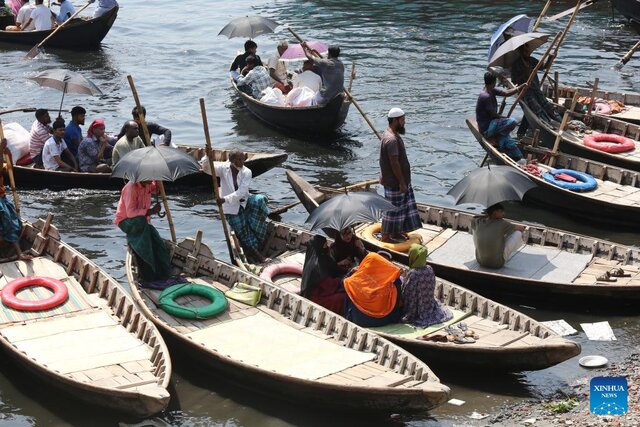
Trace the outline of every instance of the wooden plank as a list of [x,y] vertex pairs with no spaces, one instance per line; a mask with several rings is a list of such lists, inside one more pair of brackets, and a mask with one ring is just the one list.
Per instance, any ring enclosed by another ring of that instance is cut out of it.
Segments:
[[93,381],[95,381],[99,380],[113,376],[109,370],[104,367],[98,367],[100,368],[96,368],[82,371],[82,373]]
[[84,371],[89,369],[128,362],[147,360],[151,357],[152,352],[151,348],[145,345],[141,345],[137,347],[123,351],[106,354],[100,354],[90,357],[66,359],[55,362],[48,365],[50,369],[56,370],[64,374],[79,371]]
[[413,376],[406,376],[390,371],[385,372],[380,375],[375,376],[361,382],[359,384],[372,387],[394,387],[408,382],[413,380]]
[[505,346],[518,340],[529,334],[527,333],[519,332],[508,330],[502,330],[486,336],[481,338],[476,341],[477,344],[487,346],[494,346],[498,347]]
[[0,333],[8,340],[13,343],[56,335],[65,332],[76,331],[80,331],[108,326],[115,326],[119,323],[106,313],[102,311],[92,311],[88,312],[79,312],[75,313],[70,317],[63,317],[44,319],[28,323],[23,325],[19,324],[3,328]]
[[24,276],[35,276],[50,277],[58,280],[62,280],[68,277],[68,276],[64,268],[50,259],[43,257],[37,257],[30,261],[17,261],[16,263],[19,269]]
[[12,262],[8,262],[0,264],[0,270],[5,278],[9,281],[19,278],[24,277],[20,270],[15,262],[11,261]]

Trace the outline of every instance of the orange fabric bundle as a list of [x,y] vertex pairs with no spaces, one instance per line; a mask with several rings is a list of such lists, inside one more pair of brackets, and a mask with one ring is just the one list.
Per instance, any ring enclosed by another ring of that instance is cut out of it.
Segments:
[[377,318],[382,318],[389,314],[395,307],[398,296],[396,286],[392,283],[401,275],[401,270],[389,261],[380,255],[375,253],[369,253],[363,260],[354,274],[349,277],[344,279],[344,287],[350,299],[360,311],[369,316]]

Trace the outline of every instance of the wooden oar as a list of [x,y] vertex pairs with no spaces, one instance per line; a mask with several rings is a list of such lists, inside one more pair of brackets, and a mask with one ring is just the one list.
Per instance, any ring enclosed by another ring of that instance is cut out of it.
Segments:
[[[138,113],[139,111],[138,117],[145,136],[145,141],[146,145],[150,145],[151,141],[150,135],[146,123],[145,117],[142,113],[142,106],[131,75],[128,75],[127,77],[134,99]],[[170,230],[172,242],[176,243],[177,242],[175,230],[166,195],[163,183],[160,179],[156,183],[161,195],[166,215]]]
[[[20,217],[20,204],[16,188],[14,175],[13,171],[12,158],[10,154],[4,154],[4,159],[5,161],[10,182],[10,186],[12,190],[14,203],[18,217]],[[2,120],[0,120],[0,140],[4,139],[4,134],[3,129]]]
[[571,17],[564,30],[560,39],[557,44],[553,54],[552,54],[547,62],[544,75],[540,81],[540,85],[542,86],[550,71],[551,66],[557,57],[558,53],[560,47],[564,41],[576,17],[578,12],[580,9],[580,5],[582,0],[578,0],[575,8]]
[[510,109],[506,117],[510,117],[514,111],[519,102],[524,96],[528,90],[536,75],[538,71],[542,65],[549,54],[550,51],[558,40],[561,34],[562,33],[557,33],[553,40],[536,66],[531,73],[525,85],[524,89],[521,90],[513,104]]
[[63,28],[92,3],[87,3],[72,15],[72,16],[57,27],[43,40],[29,51],[24,58],[29,59],[36,57],[42,50],[42,46],[60,30]]
[[[564,11],[552,16],[547,19],[550,21],[554,21],[564,17],[575,12],[576,11],[576,7],[572,7]],[[580,4],[579,10],[581,10],[596,3],[599,0],[586,0],[581,6]]]
[[221,219],[230,257],[232,263],[234,263],[236,258],[231,244],[231,238],[222,203],[218,203],[218,199],[220,198],[219,187],[214,164],[214,153],[212,147],[204,98],[199,99],[204,131],[206,148],[205,148],[214,188],[214,197],[218,206]]
[[[372,123],[364,111],[360,106],[358,102],[353,97],[348,89],[344,87],[344,92],[363,117],[374,133],[379,139],[382,139],[378,131],[377,131]],[[305,41],[289,26],[288,29],[297,40],[302,44]],[[318,56],[321,56],[316,52],[314,53]]]
[[639,49],[640,49],[640,41],[638,41],[624,56],[614,67],[615,70],[621,70],[624,65],[629,61],[635,52]]
[[0,115],[9,114],[9,113],[18,112],[25,112],[23,113],[31,112],[35,112],[36,110],[36,108],[30,107],[26,107],[24,108],[17,108],[4,110],[0,111]]
[[532,28],[531,32],[536,32],[543,18],[546,14],[551,4],[552,0],[547,0],[547,1],[542,10],[540,14],[536,20]]

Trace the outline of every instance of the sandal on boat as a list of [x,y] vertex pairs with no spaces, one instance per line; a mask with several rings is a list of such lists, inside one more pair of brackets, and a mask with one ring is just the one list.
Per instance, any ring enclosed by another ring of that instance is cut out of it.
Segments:
[[449,342],[453,342],[457,344],[475,343],[475,339],[473,337],[465,336],[464,332],[454,326],[449,326],[444,330],[448,333],[447,338]]
[[465,322],[461,322],[456,326],[462,331],[463,331],[465,337],[470,337],[475,339],[479,338],[478,334],[473,330],[469,329]]
[[424,341],[439,342],[448,342],[448,340],[447,335],[441,334],[437,334],[433,335],[424,335],[418,338],[419,339]]
[[596,281],[605,282],[615,282],[618,280],[616,279],[611,277],[610,273],[608,271],[596,277]]
[[610,270],[609,269],[608,273],[610,277],[631,277],[631,274],[625,273],[625,271],[621,268],[614,268]]

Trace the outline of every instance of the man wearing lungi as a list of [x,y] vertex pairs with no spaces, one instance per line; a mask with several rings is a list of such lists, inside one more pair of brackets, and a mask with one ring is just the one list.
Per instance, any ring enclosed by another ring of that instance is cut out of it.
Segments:
[[248,255],[262,263],[268,260],[259,252],[266,236],[267,226],[266,219],[269,212],[266,197],[262,195],[249,194],[249,189],[252,179],[252,171],[244,165],[246,155],[243,151],[234,150],[229,155],[229,162],[214,163],[216,175],[220,180],[220,197],[217,202],[222,204],[229,224],[239,240],[241,245]]
[[404,143],[400,135],[405,134],[405,113],[399,108],[392,108],[388,114],[388,127],[382,135],[379,161],[381,170],[380,182],[384,187],[385,197],[398,208],[394,211],[388,211],[383,215],[382,224],[382,242],[406,241],[405,233],[418,229],[422,226],[411,184],[411,173]]

